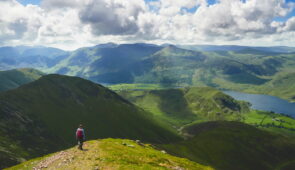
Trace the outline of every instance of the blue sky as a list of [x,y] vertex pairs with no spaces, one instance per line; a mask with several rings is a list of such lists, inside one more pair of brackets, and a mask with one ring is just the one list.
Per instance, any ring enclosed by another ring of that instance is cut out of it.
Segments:
[[16,0],[19,2],[24,5],[30,4],[39,5],[41,0]]

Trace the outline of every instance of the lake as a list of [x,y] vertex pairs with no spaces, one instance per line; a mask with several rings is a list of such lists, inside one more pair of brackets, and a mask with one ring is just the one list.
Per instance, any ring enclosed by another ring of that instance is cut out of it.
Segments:
[[236,99],[237,100],[241,100],[246,101],[252,104],[251,108],[258,110],[268,111],[272,111],[276,113],[281,113],[289,115],[295,118],[295,103],[291,103],[286,100],[276,97],[268,95],[256,94],[252,94],[244,93],[233,91],[223,91],[224,93],[229,95]]

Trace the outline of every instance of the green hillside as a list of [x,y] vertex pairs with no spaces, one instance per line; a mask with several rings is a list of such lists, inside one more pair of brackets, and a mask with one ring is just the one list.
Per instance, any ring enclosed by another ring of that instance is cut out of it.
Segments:
[[158,51],[161,47],[153,45],[152,46],[144,44],[120,44],[122,45],[102,46],[98,46],[86,48],[82,48],[74,51],[66,58],[53,67],[49,67],[46,71],[53,73],[65,74],[83,77],[102,83],[108,83],[133,82],[132,72],[125,69],[131,66],[137,72],[142,72],[144,68],[143,65],[137,65],[136,63],[141,60],[145,57],[150,55]]
[[[219,89],[226,89],[245,92],[252,93],[266,94],[273,95],[286,99],[290,101],[294,101],[295,91],[292,89],[295,82],[294,76],[295,56],[294,54],[268,54],[260,53],[256,54],[248,50],[248,52],[227,52],[217,55],[221,55],[219,57],[211,58],[211,62],[207,68],[200,69],[197,73],[194,79],[195,84],[202,84],[215,87]],[[219,60],[223,60],[223,62],[216,62]]]
[[260,130],[252,126],[236,122],[224,122],[209,122],[195,125],[184,129],[188,136],[194,136],[187,140],[172,144],[161,145],[162,148],[175,155],[188,158],[194,161],[199,162],[205,165],[209,165],[217,169],[232,170],[240,169],[238,170],[261,169],[286,169],[286,170],[294,168],[295,164],[294,158],[295,152],[295,142],[294,138],[285,137]]
[[[171,131],[168,130],[148,113],[130,103],[115,93],[102,86],[80,78],[57,75],[47,75],[33,82],[20,87],[0,94],[0,130],[1,138],[5,138],[0,143],[0,152],[6,154],[1,161],[1,167],[8,165],[12,162],[16,163],[24,159],[35,157],[71,146],[75,144],[74,134],[78,124],[83,123],[85,126],[87,139],[92,139],[112,137],[119,138],[138,139],[149,142],[156,143],[165,143],[179,140],[180,138]],[[5,162],[8,158],[14,160],[10,162]]]
[[[191,126],[203,122],[221,120],[236,121],[241,122],[258,127],[258,128],[285,135],[290,136],[294,136],[295,124],[295,119],[284,115],[249,109],[249,103],[238,101],[218,90],[210,87],[195,87],[171,89],[164,89],[161,87],[157,87],[163,89],[155,90],[125,90],[117,91],[120,95],[136,105],[153,114],[157,118],[166,122],[175,129],[180,129],[187,126]],[[147,88],[156,87],[154,86],[141,86]]]
[[270,95],[279,96],[283,98],[294,102],[295,100],[295,72],[291,73],[289,73],[281,75],[276,76],[273,80],[266,84],[265,87],[261,87],[260,91],[270,94]]
[[180,169],[209,170],[214,168],[196,163],[183,158],[176,157],[162,152],[153,148],[151,145],[147,144],[138,143],[134,141],[130,140],[114,139],[105,139],[101,140],[89,141],[85,143],[85,151],[80,151],[75,148],[68,149],[57,153],[52,154],[39,158],[28,161],[21,164],[7,169],[8,170],[31,169],[36,168],[59,169],[61,170],[66,169],[107,169],[111,170],[118,169],[126,170],[135,169],[160,169]]
[[39,78],[45,74],[35,69],[23,68],[25,69],[17,69],[5,71],[0,71],[0,91],[5,91],[7,90],[16,88],[22,85],[33,81],[38,79]]
[[244,102],[238,101],[216,89],[208,87],[191,87],[189,88],[168,89],[156,90],[145,90],[135,91],[137,90],[120,91],[119,94],[131,102],[148,111],[154,114],[157,118],[161,119],[178,128],[184,125],[191,123],[195,121],[200,122],[204,121],[221,120],[239,120],[242,118],[242,114],[250,111],[248,104]]

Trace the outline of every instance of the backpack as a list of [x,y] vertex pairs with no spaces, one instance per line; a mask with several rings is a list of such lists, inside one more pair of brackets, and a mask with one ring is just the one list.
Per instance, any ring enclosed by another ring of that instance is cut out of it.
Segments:
[[83,130],[82,129],[78,129],[77,132],[77,138],[83,138]]

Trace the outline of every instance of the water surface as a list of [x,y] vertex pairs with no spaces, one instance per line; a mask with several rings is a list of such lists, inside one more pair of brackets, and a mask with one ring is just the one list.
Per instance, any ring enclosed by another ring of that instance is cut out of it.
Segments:
[[288,101],[274,96],[259,94],[251,94],[233,91],[223,91],[224,93],[229,95],[238,100],[241,100],[246,101],[252,104],[251,108],[258,110],[268,111],[272,111],[276,113],[281,113],[289,115],[295,118],[295,103],[288,102]]

